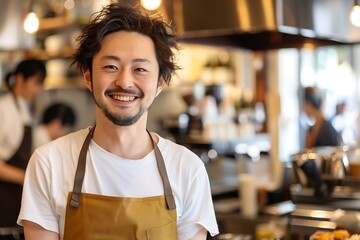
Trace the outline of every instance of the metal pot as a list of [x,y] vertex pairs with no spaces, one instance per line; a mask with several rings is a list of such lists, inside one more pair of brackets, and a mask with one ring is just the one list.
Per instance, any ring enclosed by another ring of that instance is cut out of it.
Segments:
[[[297,154],[292,155],[293,166],[298,169],[305,169],[306,165],[310,165],[317,168],[317,172],[326,179],[342,179],[348,175],[349,175],[349,162],[347,154],[349,147],[347,146],[342,146],[338,147],[321,147],[309,149],[305,149],[304,152]],[[306,185],[303,179],[299,179],[301,184]],[[314,163],[309,164],[309,161]],[[298,171],[297,174],[301,175]]]
[[349,162],[348,157],[346,151],[347,150],[346,146],[341,146],[343,147],[332,147],[330,155],[327,155],[321,156],[321,172],[324,176],[325,178],[337,180],[338,179],[342,179],[348,175],[349,175]]
[[345,177],[349,174],[349,163],[346,151],[349,149],[345,145],[340,147],[321,147],[309,149],[305,149],[304,152],[298,154],[292,155],[292,161],[295,175],[297,179],[302,186],[314,188],[314,195],[324,197],[330,195],[333,189],[333,182],[334,182]]

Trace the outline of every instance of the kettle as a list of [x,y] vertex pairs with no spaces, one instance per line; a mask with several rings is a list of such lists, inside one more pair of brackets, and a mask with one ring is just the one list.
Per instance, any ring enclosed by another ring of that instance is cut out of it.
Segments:
[[309,149],[305,149],[304,152],[292,155],[292,160],[295,176],[302,186],[314,188],[314,195],[316,196],[325,197],[330,195],[333,190],[335,182],[349,175],[349,162],[346,151],[348,150],[348,146],[341,146],[339,147],[320,147]]
[[319,155],[315,153],[312,149],[305,149],[304,152],[292,155],[292,163],[294,171],[294,174],[300,184],[304,187],[314,188],[314,196],[324,197],[328,195],[328,192],[325,184],[323,183],[322,176],[320,169],[319,159]]
[[329,155],[325,155],[321,156],[321,173],[323,174],[324,178],[331,180],[336,180],[345,178],[349,173],[349,162],[348,157],[346,152],[348,148],[347,146],[342,146],[340,147],[333,147],[331,148],[331,152]]

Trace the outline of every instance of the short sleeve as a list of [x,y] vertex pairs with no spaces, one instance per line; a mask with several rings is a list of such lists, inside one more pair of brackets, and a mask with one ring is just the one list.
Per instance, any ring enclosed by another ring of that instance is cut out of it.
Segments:
[[57,216],[52,206],[50,194],[50,183],[51,175],[48,167],[38,154],[36,150],[32,156],[28,164],[26,171],[24,185],[23,187],[22,204],[20,212],[18,219],[18,224],[21,225],[23,220],[27,220],[36,223],[46,229],[55,232],[59,233],[59,229],[58,220]]
[[215,215],[209,181],[207,173],[203,164],[197,173],[196,177],[193,180],[189,189],[188,194],[186,198],[182,215],[179,219],[178,222],[179,239],[189,239],[193,236],[203,227],[209,232],[211,236],[217,235],[219,233]]

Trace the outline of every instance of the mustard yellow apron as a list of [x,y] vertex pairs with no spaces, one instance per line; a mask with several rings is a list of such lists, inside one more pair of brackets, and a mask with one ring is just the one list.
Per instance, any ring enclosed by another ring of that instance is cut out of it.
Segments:
[[79,156],[79,160],[75,176],[73,192],[69,192],[66,210],[64,236],[64,240],[143,240],[147,239],[166,240],[177,240],[177,235],[176,208],[174,198],[166,170],[163,158],[157,145],[149,134],[153,144],[157,163],[160,174],[163,181],[165,195],[142,198],[115,197],[85,193],[81,193],[82,185],[85,173],[86,158],[87,150],[95,128],[94,126],[90,131],[85,140]]

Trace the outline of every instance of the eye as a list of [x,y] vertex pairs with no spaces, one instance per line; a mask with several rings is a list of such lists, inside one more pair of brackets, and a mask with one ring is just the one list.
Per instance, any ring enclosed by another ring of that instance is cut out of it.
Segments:
[[116,66],[112,65],[107,65],[103,67],[104,69],[117,70],[118,68]]
[[147,70],[143,68],[135,68],[134,71],[139,72],[147,72]]

